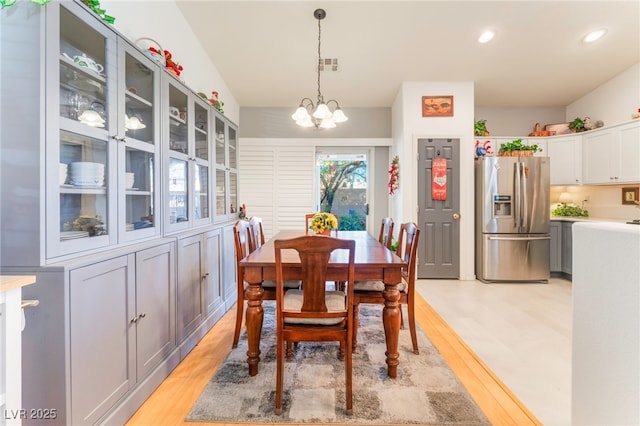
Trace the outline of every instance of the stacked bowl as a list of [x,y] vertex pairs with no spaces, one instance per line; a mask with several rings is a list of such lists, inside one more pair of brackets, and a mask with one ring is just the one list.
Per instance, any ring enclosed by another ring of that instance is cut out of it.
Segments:
[[104,182],[104,164],[91,162],[73,162],[69,164],[69,182],[75,186],[103,186]]

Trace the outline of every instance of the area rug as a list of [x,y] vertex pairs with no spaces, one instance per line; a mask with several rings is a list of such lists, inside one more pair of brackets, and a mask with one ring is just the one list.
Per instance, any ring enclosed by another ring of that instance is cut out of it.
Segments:
[[264,321],[261,339],[261,359],[258,375],[249,377],[246,361],[247,343],[244,332],[237,347],[231,352],[212,378],[188,415],[186,421],[233,423],[303,423],[395,425],[400,424],[443,425],[489,425],[489,422],[422,330],[418,329],[419,355],[413,354],[408,327],[401,330],[399,343],[400,361],[396,380],[388,378],[385,357],[386,348],[381,316],[382,306],[372,305],[360,305],[360,324],[358,332],[358,346],[353,355],[353,415],[347,416],[345,411],[344,363],[337,359],[338,343],[299,343],[293,360],[286,363],[282,416],[274,415],[276,363],[274,301],[265,301],[264,306]]

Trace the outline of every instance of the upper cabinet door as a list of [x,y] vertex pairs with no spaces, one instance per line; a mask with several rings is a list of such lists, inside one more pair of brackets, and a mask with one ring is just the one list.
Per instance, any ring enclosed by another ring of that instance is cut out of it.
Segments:
[[209,104],[184,86],[180,81],[164,72],[163,85],[163,115],[165,119],[164,132],[168,136],[164,138],[166,157],[165,191],[166,231],[171,232],[184,230],[191,227],[211,224],[211,181],[212,141],[211,108]]
[[91,19],[85,10],[75,3],[67,2],[48,8],[46,47],[47,74],[45,74],[47,91],[46,129],[47,215],[47,257],[50,258],[108,246],[117,242],[117,204],[110,194],[114,194],[117,181],[117,146],[111,137],[117,132],[117,40],[114,32],[95,19]]
[[157,63],[141,53],[122,38],[119,42],[119,67],[118,128],[117,137],[119,152],[118,189],[119,221],[121,241],[129,241],[141,238],[160,235],[160,227],[157,218],[160,195],[159,189],[161,184],[160,175],[160,69]]

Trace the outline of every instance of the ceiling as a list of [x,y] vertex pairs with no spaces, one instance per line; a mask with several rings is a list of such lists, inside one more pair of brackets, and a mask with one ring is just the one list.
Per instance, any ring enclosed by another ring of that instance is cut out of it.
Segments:
[[[180,9],[241,107],[295,107],[304,96],[316,100],[317,89],[316,74],[318,26],[313,14],[316,8],[325,8],[327,15],[322,22],[321,57],[339,58],[340,71],[321,74],[321,87],[325,100],[336,99],[342,107],[390,107],[403,81],[473,81],[475,86],[475,104],[481,107],[547,107],[566,106],[640,61],[640,1],[370,1],[207,1],[177,0]],[[589,45],[582,42],[582,37],[591,30],[604,27],[609,31],[604,38]],[[490,43],[480,44],[476,41],[480,33],[487,28],[495,30],[496,36]]]

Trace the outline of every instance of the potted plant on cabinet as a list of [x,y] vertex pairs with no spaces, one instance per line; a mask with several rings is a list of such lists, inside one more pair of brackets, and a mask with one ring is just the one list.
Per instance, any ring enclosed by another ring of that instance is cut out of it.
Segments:
[[585,129],[584,120],[578,117],[575,118],[575,119],[568,124],[569,129],[570,129],[576,132],[583,132]]
[[498,154],[500,156],[533,156],[536,152],[540,152],[543,150],[536,144],[527,145],[522,143],[522,139],[516,139],[512,141],[505,143],[501,145]]
[[474,121],[474,135],[477,136],[489,136],[490,134],[486,127],[486,121],[488,120],[482,119],[480,120]]

